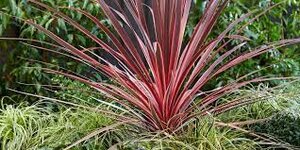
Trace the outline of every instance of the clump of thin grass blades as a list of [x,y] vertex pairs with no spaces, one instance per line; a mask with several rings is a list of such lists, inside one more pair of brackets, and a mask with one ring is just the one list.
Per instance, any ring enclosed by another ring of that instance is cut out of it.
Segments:
[[241,149],[250,150],[257,148],[259,148],[259,144],[255,141],[247,137],[244,133],[234,130],[230,128],[218,126],[216,124],[215,118],[211,116],[205,116],[207,117],[202,117],[190,123],[185,130],[184,134],[171,135],[163,132],[157,132],[156,134],[152,133],[148,133],[140,134],[138,138],[124,142],[127,144],[123,147],[129,147],[137,149],[171,149],[194,150],[220,150],[218,149],[231,150],[235,149],[237,150]]
[[[254,86],[248,86],[234,92],[234,94],[228,95],[219,100],[222,101],[231,101],[238,98],[254,99],[258,100],[255,103],[240,107],[236,109],[227,112],[218,116],[222,121],[230,122],[233,121],[238,121],[257,120],[264,119],[268,118],[269,119],[279,114],[285,113],[298,115],[298,110],[300,99],[299,100],[300,95],[300,91],[298,90],[299,86],[299,79],[288,82],[283,82],[279,85],[271,87],[266,84],[261,84]],[[233,117],[226,117],[231,116]]]
[[[54,105],[54,103],[46,103],[44,102],[30,106],[23,104],[17,106],[9,105],[3,105],[0,114],[0,129],[1,149],[6,150],[24,150],[47,149],[62,149],[78,140],[85,135],[90,135],[91,131],[96,131],[105,126],[108,126],[114,122],[108,116],[100,115],[96,112],[80,108],[72,107],[67,108],[59,103],[59,111],[53,111],[43,105],[48,104]],[[258,146],[256,142],[246,138],[244,134],[229,128],[217,127],[214,123],[214,117],[204,117],[190,124],[186,133],[181,135],[172,135],[161,132],[150,133],[145,131],[139,134],[140,130],[135,130],[132,126],[128,128],[118,127],[106,132],[102,132],[93,138],[85,139],[81,144],[75,145],[71,148],[77,150],[84,149],[97,149],[102,150],[118,148],[125,149],[179,149],[197,150],[201,149],[205,150],[224,149],[252,149]],[[126,133],[122,130],[130,130],[132,133]]]
[[[234,109],[216,117],[211,115],[201,116],[191,121],[187,122],[187,125],[179,129],[180,134],[169,134],[162,131],[152,132],[148,132],[134,126],[129,126],[125,128],[119,126],[103,132],[98,132],[92,139],[91,135],[105,126],[110,126],[116,122],[106,114],[100,114],[96,111],[77,107],[66,106],[59,104],[59,109],[55,111],[49,109],[52,103],[48,103],[45,108],[45,102],[30,106],[23,105],[15,106],[10,105],[2,106],[0,115],[1,133],[0,131],[1,144],[5,145],[4,149],[12,150],[19,149],[36,149],[40,148],[49,149],[62,149],[71,144],[73,149],[107,149],[111,148],[130,149],[180,149],[193,150],[238,149],[257,149],[264,145],[280,148],[292,149],[293,147],[283,141],[278,141],[272,137],[269,138],[274,140],[268,142],[254,136],[250,136],[243,128],[233,128],[225,125],[226,123],[240,127],[251,125],[255,127],[255,124],[241,124],[251,120],[256,121],[260,119],[264,119],[277,112],[288,111],[295,106],[294,103],[299,102],[299,92],[297,86],[291,83],[283,84],[277,87],[269,87],[261,85],[256,88],[249,87],[249,89],[239,90],[230,95],[226,96],[221,100],[234,99],[238,97],[245,97],[261,98],[260,102]],[[92,106],[92,108],[99,107],[99,110],[112,110],[110,105]],[[84,87],[77,89],[72,89],[72,93],[77,91],[81,91]],[[269,135],[263,135],[253,132],[255,134],[268,138]],[[269,98],[265,99],[257,95],[265,95]],[[85,100],[78,97],[75,101],[80,101]],[[263,122],[257,122],[257,125],[266,122],[267,120]],[[71,98],[75,98],[70,96],[68,101],[72,102]],[[72,83],[72,85],[77,85],[77,83]],[[84,97],[86,100],[90,97]],[[75,141],[83,142],[81,144]],[[82,103],[86,107],[86,103]],[[86,95],[86,93],[81,94]]]
[[260,136],[257,144],[263,147],[262,149],[299,149],[299,145],[297,141],[297,134],[299,130],[296,125],[299,124],[299,111],[300,101],[299,80],[294,80],[291,82],[283,82],[279,85],[270,88],[267,84],[260,84],[254,87],[253,86],[249,86],[243,89],[237,91],[230,95],[224,97],[221,101],[229,101],[233,99],[244,97],[245,98],[256,99],[260,99],[257,102],[229,111],[218,116],[216,120],[220,120],[223,122],[227,122],[231,124],[247,130],[247,132],[251,132],[251,136],[256,137]]
[[[23,104],[17,106],[9,105],[2,105],[0,112],[0,144],[2,150],[24,150],[47,149],[62,149],[73,143],[89,133],[99,128],[102,128],[113,123],[113,120],[101,114],[83,109],[74,107],[66,109],[63,105],[59,105],[59,111],[54,111],[46,107],[44,102],[30,106]],[[112,130],[111,131],[103,132],[101,135],[97,135],[93,138],[74,147],[74,149],[80,149],[84,148],[89,149],[101,149],[105,150],[112,146],[115,143],[122,141],[123,136],[121,131],[116,132]],[[3,101],[8,99],[4,98]]]

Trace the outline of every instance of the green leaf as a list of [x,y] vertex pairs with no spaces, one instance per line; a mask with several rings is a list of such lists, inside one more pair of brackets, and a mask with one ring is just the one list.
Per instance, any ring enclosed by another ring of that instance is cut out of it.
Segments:
[[14,0],[9,0],[9,4],[13,15],[16,15],[17,13],[17,8],[16,1]]
[[253,32],[254,31],[252,31],[248,29],[245,31],[245,33],[247,36],[248,37],[252,37],[250,38],[257,39],[258,38],[258,34]]
[[68,34],[67,37],[68,42],[71,43],[73,42],[74,36],[73,34]]
[[40,92],[41,86],[41,84],[39,83],[34,84],[36,85],[36,88],[37,92]]
[[57,18],[58,26],[66,32],[67,32],[67,28],[64,20],[60,18],[58,20]]
[[49,27],[54,19],[55,18],[51,18],[50,21],[49,19],[45,25],[45,28],[48,29],[49,29]]
[[0,37],[3,33],[3,26],[4,25],[0,24]]
[[85,9],[87,7],[89,0],[84,0],[83,7],[81,8]]
[[79,35],[76,35],[76,36],[81,43],[85,46],[86,44],[86,40],[83,36]]

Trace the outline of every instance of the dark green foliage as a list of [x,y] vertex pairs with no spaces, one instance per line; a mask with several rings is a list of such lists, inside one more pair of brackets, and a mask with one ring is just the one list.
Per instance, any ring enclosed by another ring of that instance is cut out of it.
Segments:
[[[232,0],[228,7],[226,8],[217,25],[212,36],[215,36],[226,28],[228,23],[236,19],[247,12],[255,10],[264,10],[271,6],[283,2],[271,10],[244,29],[244,36],[250,39],[250,40],[241,52],[272,41],[276,41],[282,39],[294,38],[300,36],[300,25],[299,27],[300,19],[300,4],[298,1],[290,0],[285,1],[279,0]],[[291,76],[300,75],[300,59],[299,45],[298,45],[285,48],[275,49],[267,53],[253,59],[249,60],[242,64],[228,71],[221,77],[216,79],[212,85],[220,85],[224,82],[246,74],[256,69],[257,70],[265,68],[255,75],[255,77],[262,76]],[[204,0],[196,0],[196,1],[189,24],[190,28],[188,28],[187,35],[191,32],[192,28],[191,28],[199,18],[198,16],[203,12],[206,1]],[[274,81],[274,83],[278,83],[278,81]]]
[[[59,69],[54,65],[59,65],[61,69],[71,70],[87,76],[92,76],[96,79],[100,77],[97,75],[91,74],[85,65],[76,62],[69,58],[63,57],[48,51],[36,49],[22,42],[12,41],[6,41],[0,40],[0,76],[1,74],[0,83],[0,95],[11,95],[4,87],[10,87],[15,89],[33,93],[39,93],[48,94],[40,87],[43,85],[49,85],[52,81],[50,80],[52,76],[42,71],[42,68],[48,67],[46,68]],[[91,42],[79,32],[73,28],[71,28],[66,24],[64,20],[56,18],[49,13],[31,6],[26,3],[26,1],[6,0],[0,2],[0,8],[2,13],[0,13],[0,36],[7,37],[20,37],[32,39],[36,39],[42,41],[50,41],[45,34],[38,31],[32,27],[24,24],[25,23],[18,18],[27,19],[33,19],[39,24],[44,26],[69,42],[78,47],[96,47],[96,45]],[[79,13],[71,10],[66,7],[80,8],[88,11],[99,18],[102,16],[99,6],[95,5],[89,0],[80,1],[66,0],[44,0],[42,1],[48,4],[54,6],[81,23],[85,27],[93,32],[97,36],[105,39],[107,37],[102,32],[98,31],[93,23]],[[34,44],[36,45],[48,48],[58,52],[61,50],[42,44]],[[107,22],[104,19],[103,22]]]
[[67,101],[72,102],[78,104],[83,104],[93,106],[98,104],[100,103],[96,101],[99,100],[105,100],[106,98],[102,95],[97,92],[99,91],[96,91],[88,86],[80,82],[71,80],[66,77],[56,75],[58,76],[55,76],[51,79],[53,84],[59,87],[54,90],[55,94],[58,98],[58,99]]
[[272,136],[285,142],[287,142],[295,146],[300,146],[300,117],[295,117],[294,115],[290,114],[280,114],[275,116],[271,119],[271,120],[261,124],[252,127],[253,130],[259,133],[264,133]]
[[[299,2],[291,1],[290,0],[285,2],[278,0],[274,0],[270,1],[266,0],[255,0],[251,1],[239,0],[235,0],[232,4],[228,10],[224,13],[229,14],[224,16],[224,19],[227,20],[233,19],[237,16],[244,12],[256,9],[260,9],[264,10],[271,6],[280,2],[283,2],[283,3],[274,8],[254,22],[249,27],[245,29],[245,36],[250,38],[252,40],[249,44],[249,48],[272,41],[291,38],[300,36],[300,26],[296,26],[299,24],[300,18],[299,14],[300,12],[299,8],[300,4]],[[242,74],[248,72],[254,68],[258,68],[257,69],[269,66],[271,67],[262,71],[260,75],[272,75],[291,76],[300,74],[299,69],[299,65],[300,61],[299,57],[300,53],[296,50],[300,47],[298,46],[294,46],[286,48],[280,50],[276,49],[258,58],[254,59],[247,64],[241,65],[236,71]]]

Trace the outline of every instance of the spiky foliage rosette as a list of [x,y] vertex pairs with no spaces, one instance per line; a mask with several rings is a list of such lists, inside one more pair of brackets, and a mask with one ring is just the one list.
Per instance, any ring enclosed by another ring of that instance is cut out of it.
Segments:
[[[110,40],[110,44],[99,38],[66,15],[57,10],[35,0],[27,0],[40,8],[44,8],[61,18],[98,44],[101,49],[111,55],[118,64],[118,66],[110,60],[97,55],[94,48],[79,48],[68,43],[53,33],[32,21],[28,20],[26,22],[43,32],[56,41],[65,52],[72,54],[72,58],[87,64],[93,69],[102,73],[116,82],[116,84],[97,82],[73,74],[51,71],[62,74],[85,83],[105,94],[127,108],[132,108],[138,118],[151,130],[162,130],[173,131],[197,115],[205,115],[209,113],[218,114],[230,109],[249,103],[251,101],[240,99],[216,106],[210,106],[222,96],[249,83],[265,80],[261,78],[248,81],[237,80],[227,85],[205,93],[201,91],[207,82],[237,64],[266,52],[271,49],[297,43],[300,39],[291,39],[279,41],[242,53],[237,56],[231,55],[245,45],[244,38],[240,34],[245,25],[235,32],[229,32],[247,18],[253,15],[253,11],[244,15],[230,24],[226,30],[213,39],[208,37],[222,11],[229,2],[225,0],[212,0],[208,1],[206,8],[200,20],[194,29],[193,33],[188,42],[184,42],[184,35],[188,20],[192,0],[152,0],[149,4],[145,4],[143,0],[113,0],[109,1],[97,0],[113,27],[113,32],[98,19],[86,11],[70,8],[81,13],[95,23],[99,29],[105,32]],[[229,49],[225,49],[232,39],[240,39],[241,43]],[[201,97],[200,101],[195,101],[195,97]]]

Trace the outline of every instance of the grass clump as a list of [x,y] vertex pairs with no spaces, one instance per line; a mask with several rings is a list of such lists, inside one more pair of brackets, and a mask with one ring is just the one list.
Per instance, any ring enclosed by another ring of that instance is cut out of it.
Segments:
[[238,91],[236,95],[232,95],[228,97],[232,99],[243,97],[250,99],[251,98],[264,97],[257,100],[260,100],[255,103],[233,110],[219,116],[217,118],[225,122],[235,122],[237,123],[245,121],[245,122],[249,121],[249,123],[244,124],[243,128],[256,134],[261,135],[269,139],[274,142],[273,144],[266,146],[269,147],[283,148],[287,149],[296,146],[300,146],[299,139],[300,130],[299,125],[300,127],[300,90],[299,92],[300,85],[300,81],[294,80],[296,81],[285,83],[276,87],[271,88],[265,85],[261,85]]
[[[67,108],[61,105],[57,111],[46,109],[45,102],[31,106],[21,105],[16,106],[12,105],[3,105],[0,114],[0,135],[2,150],[28,150],[45,149],[50,150],[59,149],[63,149],[96,130],[115,123],[112,119],[104,115],[81,108]],[[132,126],[128,128],[118,127],[112,130],[98,134],[92,138],[90,138],[72,148],[73,150],[92,149],[105,150],[111,148],[126,149],[130,150],[143,149],[147,150],[154,149],[191,149],[196,150],[200,149],[207,150],[230,149],[250,149],[256,146],[255,142],[246,139],[244,135],[231,129],[216,126],[212,117],[206,117],[192,122],[176,135],[167,134],[162,132],[158,133],[151,133],[147,132],[142,129]]]
[[[232,110],[218,116],[210,115],[203,117],[200,116],[193,120],[186,122],[185,126],[178,129],[175,134],[162,131],[154,132],[147,131],[142,127],[131,125],[119,126],[85,139],[89,135],[95,131],[102,128],[119,123],[107,115],[99,112],[91,111],[99,109],[108,111],[113,110],[117,113],[111,106],[115,104],[103,105],[96,101],[97,97],[90,93],[85,93],[85,84],[80,88],[71,88],[75,83],[69,83],[63,85],[67,88],[59,91],[56,96],[67,102],[73,103],[78,102],[77,106],[84,106],[85,108],[80,108],[73,106],[67,106],[51,102],[40,102],[30,106],[24,104],[14,105],[2,104],[0,115],[0,139],[1,149],[5,150],[62,149],[67,147],[84,138],[80,143],[71,148],[76,150],[87,149],[94,149],[105,150],[111,148],[129,150],[148,150],[157,149],[170,150],[174,149],[193,150],[241,150],[262,149],[266,147],[262,139],[258,139],[232,127],[221,125],[218,123],[233,123],[251,120],[268,119],[254,124],[247,124],[240,127],[258,135],[262,135],[267,138],[272,136],[272,142],[268,142],[274,147],[281,147],[288,148],[293,147],[290,145],[298,146],[300,129],[299,114],[299,94],[298,88],[300,84],[296,83],[289,83],[283,86],[276,88],[271,88],[261,85],[255,88],[251,88],[240,90],[219,100],[221,101],[232,100],[238,98],[257,98],[267,96],[267,99],[259,99],[258,102]],[[81,93],[76,100],[72,100],[73,93]],[[89,103],[79,103],[85,101],[85,99],[90,99]],[[86,109],[88,106],[96,109]],[[125,117],[127,114],[118,114]],[[65,95],[61,95],[65,90]]]
[[[44,107],[36,105],[30,106],[21,105],[17,106],[10,105],[2,106],[0,113],[0,144],[2,150],[16,150],[51,149],[62,149],[73,143],[92,131],[109,125],[113,123],[113,120],[98,113],[89,111],[83,109],[71,108],[67,109],[61,108],[59,111],[55,112]],[[119,139],[122,138],[117,132],[107,132],[88,140],[88,142],[82,143],[73,149],[106,149]]]
[[178,134],[167,134],[163,132],[155,133],[147,133],[141,134],[139,138],[133,140],[127,141],[125,147],[130,147],[134,149],[141,149],[150,150],[154,149],[167,150],[178,150],[176,149],[188,150],[241,150],[239,149],[248,150],[254,149],[259,146],[256,142],[249,139],[242,133],[238,131],[233,130],[230,128],[218,126],[216,123],[215,118],[211,117],[200,118],[189,123],[189,125],[181,129]]

